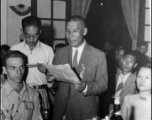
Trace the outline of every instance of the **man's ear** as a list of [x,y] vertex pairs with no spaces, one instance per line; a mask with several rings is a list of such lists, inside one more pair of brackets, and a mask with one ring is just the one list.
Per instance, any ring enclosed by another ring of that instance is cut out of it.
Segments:
[[39,35],[40,33],[41,35],[42,30],[41,28]]
[[138,64],[136,63],[135,62],[134,68],[136,68]]
[[7,74],[6,67],[3,66],[2,68],[3,70],[3,74]]
[[20,29],[21,33],[22,35],[23,33],[23,28]]
[[85,26],[83,35],[86,35],[88,31],[88,30]]

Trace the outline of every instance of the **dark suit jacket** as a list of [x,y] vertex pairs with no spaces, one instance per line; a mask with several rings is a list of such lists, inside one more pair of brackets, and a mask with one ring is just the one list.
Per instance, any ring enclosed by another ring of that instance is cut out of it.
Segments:
[[[120,94],[120,103],[122,104],[124,97],[128,95],[134,94],[136,91],[136,82],[135,84],[136,79],[136,75],[134,74],[130,74],[123,86],[122,90]],[[118,80],[120,74],[117,74],[116,77],[116,85]]]
[[[74,95],[69,95],[71,90],[70,87],[71,87],[70,83],[61,82],[59,83],[59,87],[57,93],[55,97],[55,100],[53,112],[53,120],[61,120],[62,115],[63,116],[66,109],[68,103],[68,99],[73,100],[74,105],[79,109],[75,110],[77,113],[78,114],[73,117],[76,118],[78,120],[84,120],[90,118],[91,118],[97,115],[97,111],[98,95],[105,91],[107,88],[107,81],[108,83],[107,76],[107,65],[106,61],[105,54],[99,50],[93,47],[86,43],[86,44],[82,53],[82,55],[78,66],[76,71],[77,71],[78,76],[82,71],[82,65],[85,66],[84,74],[82,79],[80,80],[85,81],[86,81],[88,87],[85,96],[83,92],[79,92],[74,89]],[[57,65],[60,64],[65,64],[67,63],[71,65],[72,54],[71,50],[72,51],[70,46],[65,46],[67,47],[62,48],[58,51],[56,53],[55,57],[53,61],[53,64]]]

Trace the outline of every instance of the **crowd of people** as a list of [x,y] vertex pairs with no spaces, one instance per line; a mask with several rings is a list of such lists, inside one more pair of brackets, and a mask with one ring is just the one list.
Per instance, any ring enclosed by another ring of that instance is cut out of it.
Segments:
[[[42,27],[40,19],[34,16],[30,16],[23,18],[21,32],[24,37],[24,41],[21,42],[10,47],[7,45],[1,45],[1,116],[1,120],[88,120],[98,116],[98,117],[103,118],[113,110],[114,98],[119,97],[121,108],[121,114],[124,120],[135,120],[151,120],[151,58],[146,55],[148,48],[148,44],[145,42],[141,42],[138,46],[138,50],[134,51],[125,49],[122,45],[116,48],[109,42],[106,42],[102,50],[100,50],[90,45],[85,38],[88,31],[85,20],[83,17],[75,15],[69,18],[66,24],[65,33],[68,45],[57,45],[55,51],[49,46],[43,43],[38,39],[42,31]],[[74,83],[64,82],[55,78],[54,73],[50,73],[42,64],[51,65],[60,65],[69,64],[79,79],[79,83]]]

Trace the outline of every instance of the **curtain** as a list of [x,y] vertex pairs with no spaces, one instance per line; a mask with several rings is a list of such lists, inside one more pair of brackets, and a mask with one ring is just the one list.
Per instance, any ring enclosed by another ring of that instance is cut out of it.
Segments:
[[89,8],[92,0],[72,0],[72,10],[71,14],[74,15],[79,15],[85,18],[86,18],[86,17],[88,13]]
[[139,13],[139,8],[140,0],[120,0],[121,2],[123,13],[128,27],[130,35],[132,39],[132,50],[136,50],[137,48],[137,39],[138,29]]

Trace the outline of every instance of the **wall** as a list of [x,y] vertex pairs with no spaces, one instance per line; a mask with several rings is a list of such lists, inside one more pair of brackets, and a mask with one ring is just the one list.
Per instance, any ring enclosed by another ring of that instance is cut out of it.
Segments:
[[1,0],[1,44],[7,44],[7,0]]
[[28,7],[32,6],[31,5],[31,0],[2,0],[1,5],[1,14],[2,12],[1,17],[1,44],[9,44],[7,45],[11,46],[15,44],[20,42],[21,36],[20,32],[21,26],[21,20],[25,17],[29,15],[30,15],[30,13],[26,15],[21,16],[21,15],[16,14],[10,7],[11,6],[16,6],[20,4],[22,4]]
[[146,0],[145,3],[146,1],[145,6],[145,29],[144,36],[144,40],[148,42],[148,50],[146,54],[150,57],[151,57],[151,0]]
[[[12,46],[13,45],[20,42],[21,38],[21,31],[20,33],[21,27],[21,20],[25,17],[30,15],[30,13],[25,15],[20,15],[15,13],[10,7],[11,6],[16,6],[20,4],[21,4],[25,5],[24,10],[25,8],[25,12],[27,8],[31,6],[31,0],[8,0],[7,12],[8,16],[7,21],[8,19],[7,23],[8,25],[7,30],[8,28],[7,37],[8,45]],[[23,8],[22,11],[24,11]]]

